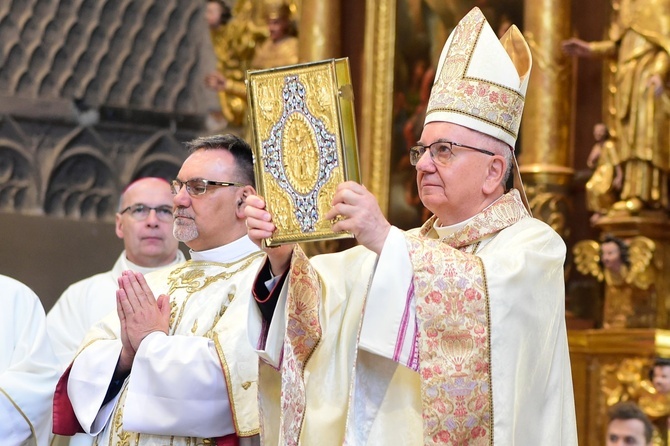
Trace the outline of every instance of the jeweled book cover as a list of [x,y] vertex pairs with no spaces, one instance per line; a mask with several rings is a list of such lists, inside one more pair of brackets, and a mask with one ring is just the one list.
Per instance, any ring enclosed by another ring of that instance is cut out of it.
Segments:
[[348,232],[332,232],[330,220],[325,220],[324,216],[331,206],[332,198],[339,183],[350,180],[361,182],[354,112],[353,95],[348,59],[344,58],[247,72],[247,90],[257,191],[265,200],[277,229],[272,237],[264,240],[265,246],[276,246],[280,244],[353,237]]

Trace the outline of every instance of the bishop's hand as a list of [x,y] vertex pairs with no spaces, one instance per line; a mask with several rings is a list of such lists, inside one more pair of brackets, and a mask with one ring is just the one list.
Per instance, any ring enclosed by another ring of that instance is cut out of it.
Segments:
[[353,233],[358,242],[379,255],[390,231],[391,225],[384,216],[374,195],[362,185],[351,181],[338,184],[336,192],[333,198],[332,207],[324,217],[335,221],[332,228],[335,232],[346,231]]

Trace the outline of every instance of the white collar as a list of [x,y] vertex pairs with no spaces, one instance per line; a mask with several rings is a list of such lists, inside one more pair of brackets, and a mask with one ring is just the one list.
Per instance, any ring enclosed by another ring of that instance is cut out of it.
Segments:
[[496,202],[502,198],[502,194],[501,196],[497,198],[491,203],[483,209],[477,214],[461,222],[446,226],[442,226],[438,217],[433,224],[433,228],[437,233],[439,238],[442,239],[455,233],[460,230],[478,215],[483,212],[491,206]]
[[434,229],[437,233],[439,238],[442,239],[451,235],[459,231],[474,218],[474,216],[466,220],[452,225],[445,226],[441,226],[439,218],[434,221],[433,226]]
[[149,273],[181,263],[185,261],[185,258],[183,254],[180,250],[177,250],[174,260],[167,264],[155,267],[148,267],[140,266],[130,261],[126,256],[126,250],[124,250],[122,254],[122,258],[124,263],[123,270],[131,270],[135,272],[139,272],[145,275]]
[[201,251],[197,251],[189,250],[190,255],[192,260],[199,261],[212,261],[222,263],[233,262],[245,257],[254,252],[259,251],[259,248],[250,239],[246,234],[245,236],[225,245],[207,250]]

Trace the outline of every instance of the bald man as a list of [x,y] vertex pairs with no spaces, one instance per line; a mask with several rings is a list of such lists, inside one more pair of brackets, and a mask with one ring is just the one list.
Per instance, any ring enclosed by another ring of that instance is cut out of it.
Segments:
[[[69,286],[61,296],[47,315],[47,331],[63,371],[69,365],[86,333],[92,325],[107,314],[116,311],[116,291],[118,287],[117,279],[123,271],[130,270],[146,273],[183,262],[185,257],[178,249],[178,241],[172,234],[173,216],[173,197],[169,183],[165,179],[148,177],[133,181],[121,194],[115,227],[116,235],[124,242],[124,249],[111,270],[82,280]],[[79,433],[70,441],[70,445],[78,445],[91,444],[93,438]]]

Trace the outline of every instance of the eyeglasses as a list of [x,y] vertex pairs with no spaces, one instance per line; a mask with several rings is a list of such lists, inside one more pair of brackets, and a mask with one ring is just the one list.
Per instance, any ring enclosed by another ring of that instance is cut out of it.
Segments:
[[154,210],[158,219],[163,222],[173,222],[173,216],[172,207],[166,205],[164,206],[152,207],[142,204],[132,204],[118,213],[123,214],[127,212],[134,220],[141,221],[147,219],[153,209]]
[[427,146],[417,145],[410,148],[410,164],[415,167],[427,149],[429,151],[432,159],[437,165],[445,166],[454,154],[452,149],[455,147],[470,149],[491,156],[496,156],[493,152],[486,150],[468,146],[453,142],[447,141],[437,141]]
[[184,181],[176,179],[171,182],[171,188],[174,195],[178,194],[182,187],[185,184],[187,193],[192,196],[202,195],[206,192],[208,186],[231,187],[243,187],[247,185],[236,182],[219,182],[197,178]]

